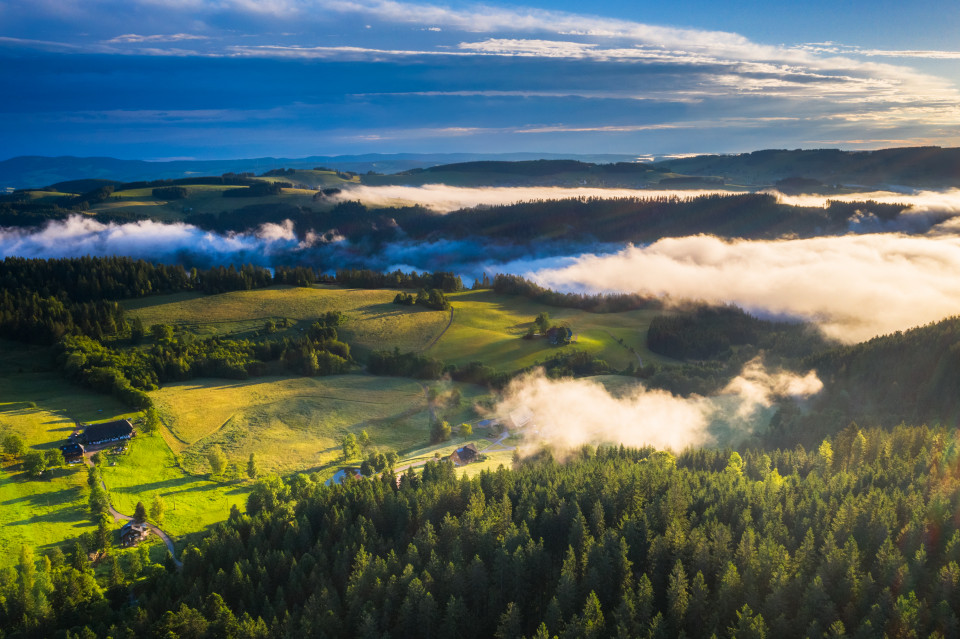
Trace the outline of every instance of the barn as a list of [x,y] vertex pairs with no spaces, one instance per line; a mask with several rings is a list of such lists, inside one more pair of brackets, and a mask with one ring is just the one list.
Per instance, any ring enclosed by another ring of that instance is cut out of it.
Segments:
[[134,430],[131,422],[127,419],[122,419],[109,422],[88,425],[84,430],[82,437],[82,443],[88,446],[97,446],[129,440],[134,434]]

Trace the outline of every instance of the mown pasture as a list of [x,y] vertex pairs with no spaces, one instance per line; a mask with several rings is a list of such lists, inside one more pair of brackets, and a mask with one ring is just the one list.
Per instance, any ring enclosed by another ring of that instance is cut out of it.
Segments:
[[185,467],[193,472],[208,472],[207,453],[215,446],[220,446],[229,460],[244,469],[250,453],[255,453],[262,471],[281,473],[305,470],[328,470],[340,462],[339,440],[349,432],[357,436],[366,429],[374,447],[400,451],[427,441],[429,437],[429,415],[424,387],[413,380],[357,374],[314,378],[296,377],[267,377],[238,382],[219,380],[197,380],[169,385],[151,393],[164,425],[164,437],[174,451],[181,455]]
[[[111,397],[90,392],[67,382],[53,369],[50,349],[23,345],[0,339],[0,434],[11,432],[21,435],[29,449],[44,450],[61,445],[75,428],[75,420],[95,420],[124,414],[129,410]],[[60,544],[94,528],[89,518],[87,506],[88,493],[85,467],[77,466],[48,470],[42,478],[30,479],[23,473],[20,464],[4,458],[0,467],[0,567],[14,563],[23,544],[43,549]]]
[[124,303],[131,315],[139,317],[146,327],[155,324],[169,324],[180,327],[199,336],[226,335],[237,337],[250,337],[262,328],[267,320],[291,319],[294,326],[276,335],[299,336],[322,314],[336,310],[346,314],[346,322],[337,329],[341,339],[349,343],[358,357],[372,350],[399,348],[403,351],[419,351],[439,335],[449,321],[449,313],[416,309],[391,304],[397,291],[381,290],[347,289],[331,286],[316,286],[309,288],[277,286],[254,291],[239,291],[217,295],[181,294],[132,300]]
[[[422,351],[447,363],[462,365],[476,360],[503,371],[513,371],[533,365],[565,350],[580,349],[595,355],[621,371],[632,363],[667,361],[646,349],[646,333],[651,320],[661,311],[640,310],[617,313],[591,313],[575,309],[549,307],[517,296],[499,295],[489,290],[466,291],[448,296],[453,305],[452,317],[446,312],[423,310],[391,304],[397,291],[352,289],[329,286],[298,288],[276,286],[264,290],[235,292],[218,295],[184,294],[146,298],[125,303],[126,308],[146,326],[159,323],[173,324],[200,336],[223,335],[252,338],[268,320],[291,319],[294,325],[284,333],[295,337],[319,315],[335,309],[346,314],[346,322],[337,330],[341,338],[351,344],[355,356],[362,360],[372,350]],[[576,344],[554,348],[543,338],[522,339],[539,312],[548,312],[553,322],[569,325],[576,337]]]

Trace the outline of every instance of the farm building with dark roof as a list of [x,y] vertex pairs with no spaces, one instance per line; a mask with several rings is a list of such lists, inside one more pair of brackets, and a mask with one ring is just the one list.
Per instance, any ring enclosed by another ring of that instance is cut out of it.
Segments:
[[120,535],[121,539],[121,545],[124,547],[134,546],[144,539],[150,534],[150,530],[147,524],[140,522],[132,521],[128,521],[121,529]]
[[124,419],[104,423],[88,425],[85,429],[82,437],[84,445],[91,446],[100,445],[129,440],[134,435],[133,426],[129,420]]
[[65,463],[74,463],[82,461],[83,455],[85,451],[82,445],[75,443],[69,443],[60,447],[60,451],[62,452]]
[[450,460],[457,466],[468,464],[478,460],[478,450],[475,444],[471,443],[454,451],[450,456]]

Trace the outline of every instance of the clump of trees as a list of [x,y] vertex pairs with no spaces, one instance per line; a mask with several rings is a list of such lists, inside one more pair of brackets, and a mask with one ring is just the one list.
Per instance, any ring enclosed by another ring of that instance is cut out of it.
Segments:
[[448,441],[452,435],[452,426],[445,420],[437,418],[431,419],[430,442],[432,444]]
[[188,195],[188,190],[181,186],[169,186],[163,187],[153,188],[151,192],[154,198],[166,200],[172,200],[185,199]]
[[589,295],[557,292],[540,286],[520,276],[507,274],[496,274],[491,287],[497,294],[517,295],[548,306],[574,308],[600,313],[613,312],[641,309],[655,309],[664,307],[662,301],[657,297],[634,294],[605,294]]
[[464,289],[461,278],[452,272],[419,273],[415,271],[409,273],[405,273],[399,270],[388,273],[383,273],[367,269],[342,269],[336,271],[336,283],[345,286],[355,288],[380,288],[429,290],[436,289],[443,293],[450,293],[460,291]]
[[411,306],[416,305],[421,306],[435,310],[449,310],[451,306],[444,294],[440,289],[433,288],[428,291],[424,289],[420,289],[415,298],[412,294],[398,293],[393,300],[394,304]]
[[293,184],[286,182],[277,182],[255,181],[245,188],[227,189],[223,191],[222,196],[228,198],[240,198],[263,197],[275,196],[281,193],[283,188],[292,188]]
[[444,369],[443,363],[439,360],[414,352],[401,353],[397,346],[393,351],[375,351],[370,354],[367,364],[367,368],[370,373],[377,375],[412,377],[418,379],[435,379],[439,377]]

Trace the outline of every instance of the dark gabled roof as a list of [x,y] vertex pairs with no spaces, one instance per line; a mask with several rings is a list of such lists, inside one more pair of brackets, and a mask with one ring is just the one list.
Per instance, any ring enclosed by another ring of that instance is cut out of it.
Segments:
[[472,459],[478,455],[478,451],[475,445],[471,443],[467,445],[456,450],[456,453],[461,460],[468,460]]
[[134,532],[141,533],[148,530],[147,524],[134,521],[130,519],[121,529],[121,535],[125,534],[130,531]]
[[84,432],[84,437],[87,442],[97,442],[132,436],[133,428],[131,422],[126,419],[98,424],[94,424],[87,426]]
[[60,447],[60,450],[65,457],[70,456],[76,456],[81,455],[85,452],[82,446],[76,443],[70,443]]

